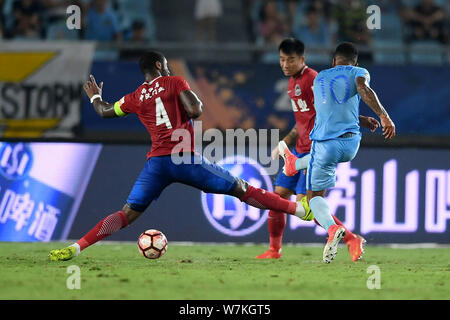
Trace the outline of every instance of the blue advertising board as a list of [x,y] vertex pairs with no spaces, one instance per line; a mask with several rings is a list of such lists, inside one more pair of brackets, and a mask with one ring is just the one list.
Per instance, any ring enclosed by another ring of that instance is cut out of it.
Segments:
[[[336,187],[328,191],[326,198],[331,210],[350,230],[361,235],[371,243],[450,243],[449,223],[450,217],[450,149],[390,149],[362,147],[353,162],[340,164],[337,170]],[[225,242],[253,242],[264,243],[268,241],[267,220],[268,211],[252,208],[236,199],[221,195],[208,195],[191,187],[176,183],[165,189],[161,195],[136,222],[113,235],[108,239],[135,241],[143,230],[155,228],[164,232],[170,241]],[[122,208],[136,178],[143,167],[148,146],[138,145],[104,145],[69,236],[72,240],[80,238],[105,216]],[[276,174],[268,175],[265,167],[252,160],[232,162],[242,156],[224,159],[221,163],[227,170],[257,186],[273,191]],[[313,222],[305,222],[293,216],[288,216],[284,237],[285,242],[299,243],[312,242],[322,243],[325,238],[324,230]]]
[[65,239],[67,236],[96,162],[101,146],[94,144],[64,143],[21,143],[0,142],[0,241],[45,241]]
[[[1,142],[0,147],[0,241],[43,241],[80,238],[106,215],[121,209],[134,182],[145,162],[149,145],[108,145],[77,143],[39,143]],[[362,147],[354,161],[338,165],[336,186],[327,192],[326,198],[331,210],[350,230],[363,236],[371,243],[420,243],[425,242],[450,243],[449,227],[450,213],[450,149],[387,149]],[[151,228],[162,230],[173,241],[222,242],[267,242],[267,211],[251,207],[230,196],[207,194],[191,187],[176,183],[167,188],[162,194],[135,223],[110,237],[111,240],[127,240],[134,241],[143,230]],[[232,156],[227,155],[219,164],[255,186],[273,191],[276,175],[257,160],[240,155]],[[306,222],[288,215],[284,238],[285,243],[324,242],[325,233],[323,229],[312,222]]]

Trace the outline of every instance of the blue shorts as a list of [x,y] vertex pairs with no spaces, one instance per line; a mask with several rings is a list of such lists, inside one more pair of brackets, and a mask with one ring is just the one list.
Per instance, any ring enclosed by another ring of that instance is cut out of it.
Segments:
[[356,155],[359,148],[361,138],[361,134],[355,134],[354,136],[346,138],[338,138],[322,141],[313,141],[311,149],[311,157],[307,171],[307,190],[316,191],[322,191],[334,187],[336,180],[335,172],[338,163],[351,161]]
[[208,193],[231,194],[237,179],[226,170],[220,166],[212,163],[208,160],[197,154],[191,154],[191,164],[174,164],[170,155],[165,156],[153,157],[148,160],[136,181],[127,199],[127,204],[131,209],[139,212],[143,212],[150,205],[153,200],[157,199],[163,190],[172,183],[177,182],[185,184],[199,189]]
[[[282,171],[279,173],[275,182],[275,186],[278,186],[286,188],[295,192],[295,194],[306,194],[306,176],[304,170],[300,170],[296,175],[292,176],[286,176]],[[298,153],[294,148],[290,151],[296,156],[301,158],[310,153]]]

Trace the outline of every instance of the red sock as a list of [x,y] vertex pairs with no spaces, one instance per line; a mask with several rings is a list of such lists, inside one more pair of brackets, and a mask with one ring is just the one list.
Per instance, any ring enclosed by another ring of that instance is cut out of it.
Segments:
[[296,210],[297,205],[296,203],[282,198],[277,194],[258,188],[249,185],[247,190],[243,197],[240,200],[252,206],[262,209],[268,209],[281,212],[292,214],[294,215]]
[[[356,237],[355,236],[336,216],[332,215],[333,218],[336,224],[345,228],[346,232],[346,234],[344,238],[344,242],[346,243],[350,240],[351,240]],[[315,223],[320,226],[316,219],[314,219]]]
[[124,227],[128,225],[128,221],[126,216],[121,210],[108,216],[103,219],[91,230],[77,242],[80,247],[80,251],[91,245],[112,234]]
[[280,250],[282,242],[282,238],[284,230],[286,223],[286,214],[279,212],[274,211],[270,210],[268,217],[268,227],[270,238],[270,249],[277,252]]
[[349,240],[351,240],[356,237],[355,236],[337,217],[333,215],[334,216],[332,216],[336,224],[345,228],[346,234],[343,240],[346,244]]

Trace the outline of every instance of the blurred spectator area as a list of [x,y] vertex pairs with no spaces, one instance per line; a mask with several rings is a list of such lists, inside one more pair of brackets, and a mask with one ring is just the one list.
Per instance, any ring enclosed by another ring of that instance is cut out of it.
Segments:
[[[449,62],[450,1],[446,0],[185,0],[74,0],[0,0],[0,38],[19,40],[28,39],[73,40],[91,39],[99,42],[98,59],[134,58],[145,48],[156,47],[178,58],[225,61],[230,60],[253,61],[257,59],[270,63],[278,63],[277,45],[285,37],[293,36],[305,42],[308,61],[313,64],[329,64],[331,53],[337,42],[350,41],[359,45],[362,63],[394,64],[417,63],[440,65]],[[69,30],[66,25],[66,8],[72,4],[78,5],[82,10],[82,28],[78,30]],[[367,29],[367,6],[377,4],[381,10],[381,29]]]
[[[121,40],[130,41],[138,40],[151,41],[156,41],[156,25],[152,9],[153,1],[148,0],[45,0],[0,0],[3,31],[3,36],[8,39],[35,38],[54,40],[72,40],[91,39],[101,41],[117,41]],[[66,11],[69,5],[78,5],[82,12],[82,28],[78,30],[69,30],[66,25],[67,16]],[[136,37],[136,26],[143,26],[145,32]]]
[[[319,48],[328,47],[333,48],[338,42],[347,41],[354,42],[362,48],[360,58],[366,62],[372,62],[384,64],[422,63],[431,64],[440,64],[449,60],[444,51],[448,50],[450,18],[450,1],[442,0],[378,0],[374,1],[354,0],[306,0],[302,1],[284,0],[249,0],[250,38],[257,44],[276,44],[272,37],[267,37],[261,25],[270,25],[270,21],[281,20],[288,24],[288,31],[283,27],[274,30],[278,32],[277,37],[288,34],[304,41],[306,45],[308,58],[313,63],[329,63],[331,50],[325,53]],[[366,23],[368,15],[366,11],[367,7],[373,4],[379,5],[381,13],[381,29],[368,29]],[[276,62],[278,58],[276,50],[262,57],[268,62]],[[319,50],[308,50],[317,46]]]

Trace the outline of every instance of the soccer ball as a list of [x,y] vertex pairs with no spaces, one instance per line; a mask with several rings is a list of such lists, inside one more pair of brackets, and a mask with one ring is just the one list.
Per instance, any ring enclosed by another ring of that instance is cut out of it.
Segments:
[[138,239],[138,247],[141,254],[145,257],[149,259],[156,259],[162,256],[166,251],[168,246],[168,242],[166,236],[160,231],[153,229],[149,229],[151,230],[147,230],[140,235]]

